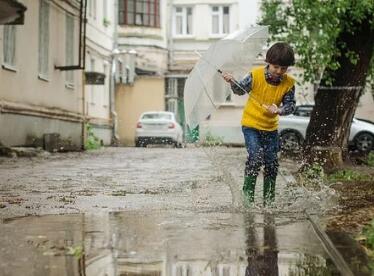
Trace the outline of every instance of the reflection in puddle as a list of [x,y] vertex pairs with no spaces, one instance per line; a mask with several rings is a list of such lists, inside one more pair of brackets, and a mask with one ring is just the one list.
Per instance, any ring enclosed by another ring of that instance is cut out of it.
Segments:
[[260,214],[244,213],[208,213],[200,214],[183,212],[179,213],[163,212],[119,212],[117,213],[30,217],[6,221],[0,225],[1,236],[0,267],[1,275],[124,275],[174,275],[178,276],[201,275],[339,275],[323,248],[308,222],[297,222],[287,223],[286,218]]

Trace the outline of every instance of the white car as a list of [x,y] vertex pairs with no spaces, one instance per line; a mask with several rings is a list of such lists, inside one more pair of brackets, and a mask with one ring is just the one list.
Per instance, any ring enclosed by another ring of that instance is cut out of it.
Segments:
[[136,147],[144,147],[150,144],[172,144],[178,147],[182,147],[183,137],[183,131],[181,127],[177,122],[174,113],[171,112],[156,111],[152,112],[146,112],[142,113],[137,123],[135,137],[135,143]]
[[[305,138],[306,134],[306,130],[310,120],[310,115],[314,105],[300,105],[302,106],[297,106],[295,111],[292,115],[284,116],[280,116],[278,132],[280,133],[281,147],[283,151],[291,151],[299,149]],[[367,152],[374,149],[374,124],[370,122],[354,118],[351,125],[351,129],[349,139],[349,144],[358,150],[363,152]]]

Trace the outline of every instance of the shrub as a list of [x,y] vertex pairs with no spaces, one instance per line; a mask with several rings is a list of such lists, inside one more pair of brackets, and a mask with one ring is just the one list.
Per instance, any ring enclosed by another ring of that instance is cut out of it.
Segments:
[[223,139],[222,137],[214,136],[209,132],[208,131],[205,137],[205,140],[203,144],[205,146],[219,146],[223,144]]
[[87,133],[87,137],[85,143],[85,149],[88,150],[98,149],[102,146],[101,145],[99,138],[96,137],[93,132],[92,127],[90,124],[87,124],[86,127]]
[[367,160],[368,166],[373,167],[374,167],[374,151],[371,151],[368,156]]

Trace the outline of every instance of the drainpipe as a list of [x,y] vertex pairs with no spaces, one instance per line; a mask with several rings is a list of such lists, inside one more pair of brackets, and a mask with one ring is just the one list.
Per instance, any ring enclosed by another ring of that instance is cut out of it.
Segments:
[[85,83],[86,81],[85,76],[85,72],[86,71],[82,70],[82,135],[81,133],[82,139],[82,147],[81,145],[82,150],[85,150],[85,142],[87,137],[86,124],[86,111],[85,89]]
[[[81,19],[79,29],[80,43],[79,47],[82,47],[81,40],[83,44],[83,49],[79,48],[79,61],[80,67],[83,67],[81,73],[82,71],[82,135],[82,147],[81,145],[82,150],[85,150],[85,144],[87,136],[86,123],[86,99],[85,95],[86,91],[85,86],[86,81],[85,74],[86,50],[86,35],[87,15],[87,0],[81,0],[81,8],[80,15]],[[82,25],[83,22],[83,27]]]
[[169,0],[168,3],[168,14],[169,14],[167,30],[168,44],[168,67],[168,72],[170,67],[170,66],[174,61],[174,50],[172,30],[173,20],[173,0]]
[[117,57],[115,53],[115,52],[118,46],[118,0],[114,0],[114,23],[113,40],[111,64],[110,89],[110,111],[112,122],[112,145],[118,145],[119,143],[118,126],[118,116],[115,110],[115,91],[116,71],[118,70],[116,67],[117,61]]

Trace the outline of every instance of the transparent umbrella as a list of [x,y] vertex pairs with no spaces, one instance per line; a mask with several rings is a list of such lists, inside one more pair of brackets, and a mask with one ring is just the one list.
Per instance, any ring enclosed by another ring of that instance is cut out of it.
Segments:
[[222,72],[228,72],[234,75],[236,79],[243,77],[250,69],[256,57],[261,51],[268,37],[268,27],[264,26],[255,26],[239,30],[212,44],[202,56],[189,75],[185,85],[184,94],[184,99],[186,122],[190,130],[194,129],[224,102],[229,95],[230,91],[222,77]]

